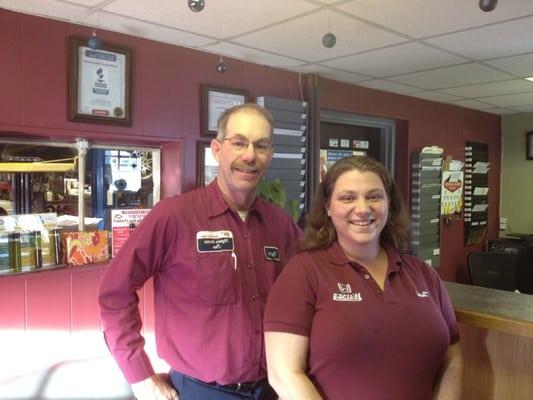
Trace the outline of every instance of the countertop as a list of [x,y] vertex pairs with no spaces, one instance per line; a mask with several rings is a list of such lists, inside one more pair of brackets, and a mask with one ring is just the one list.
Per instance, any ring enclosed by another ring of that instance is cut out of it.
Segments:
[[516,335],[525,336],[533,338],[533,295],[522,294],[451,282],[444,282],[453,304],[459,322],[487,329],[497,330]]

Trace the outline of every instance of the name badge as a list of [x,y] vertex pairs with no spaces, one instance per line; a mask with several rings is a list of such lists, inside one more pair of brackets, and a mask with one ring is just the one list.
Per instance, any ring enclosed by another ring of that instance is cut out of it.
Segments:
[[197,232],[196,236],[197,246],[197,251],[201,253],[210,252],[233,251],[234,247],[233,235],[231,231],[223,230],[225,231],[201,231]]
[[265,258],[266,260],[279,262],[280,260],[280,253],[278,248],[269,246],[264,246],[264,252]]

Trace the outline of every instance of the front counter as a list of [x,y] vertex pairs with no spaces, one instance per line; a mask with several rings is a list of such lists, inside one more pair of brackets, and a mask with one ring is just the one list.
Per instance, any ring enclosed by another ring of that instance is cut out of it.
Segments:
[[446,286],[452,301],[460,327],[461,345],[464,361],[463,386],[463,400],[533,400],[533,296],[450,282],[445,282]]

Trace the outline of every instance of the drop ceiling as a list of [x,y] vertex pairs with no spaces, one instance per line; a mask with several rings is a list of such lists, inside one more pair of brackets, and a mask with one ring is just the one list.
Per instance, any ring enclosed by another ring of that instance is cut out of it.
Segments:
[[[506,114],[533,111],[533,83],[523,78],[533,76],[533,0],[499,0],[495,10],[487,13],[479,9],[478,0],[205,0],[205,10],[194,14],[184,0],[0,0],[0,8],[123,33],[251,62],[303,73],[316,73],[323,77],[380,90],[476,109],[495,114]],[[322,36],[329,31],[335,34],[337,41],[333,48],[322,47]]]

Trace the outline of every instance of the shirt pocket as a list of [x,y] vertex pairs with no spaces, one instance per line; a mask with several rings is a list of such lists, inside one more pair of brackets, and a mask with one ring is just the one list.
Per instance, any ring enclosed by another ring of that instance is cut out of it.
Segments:
[[197,292],[200,298],[205,304],[214,306],[234,304],[237,302],[239,289],[238,280],[238,275],[234,258],[231,251],[226,251],[222,252],[217,252],[203,253],[198,255],[197,264]]

